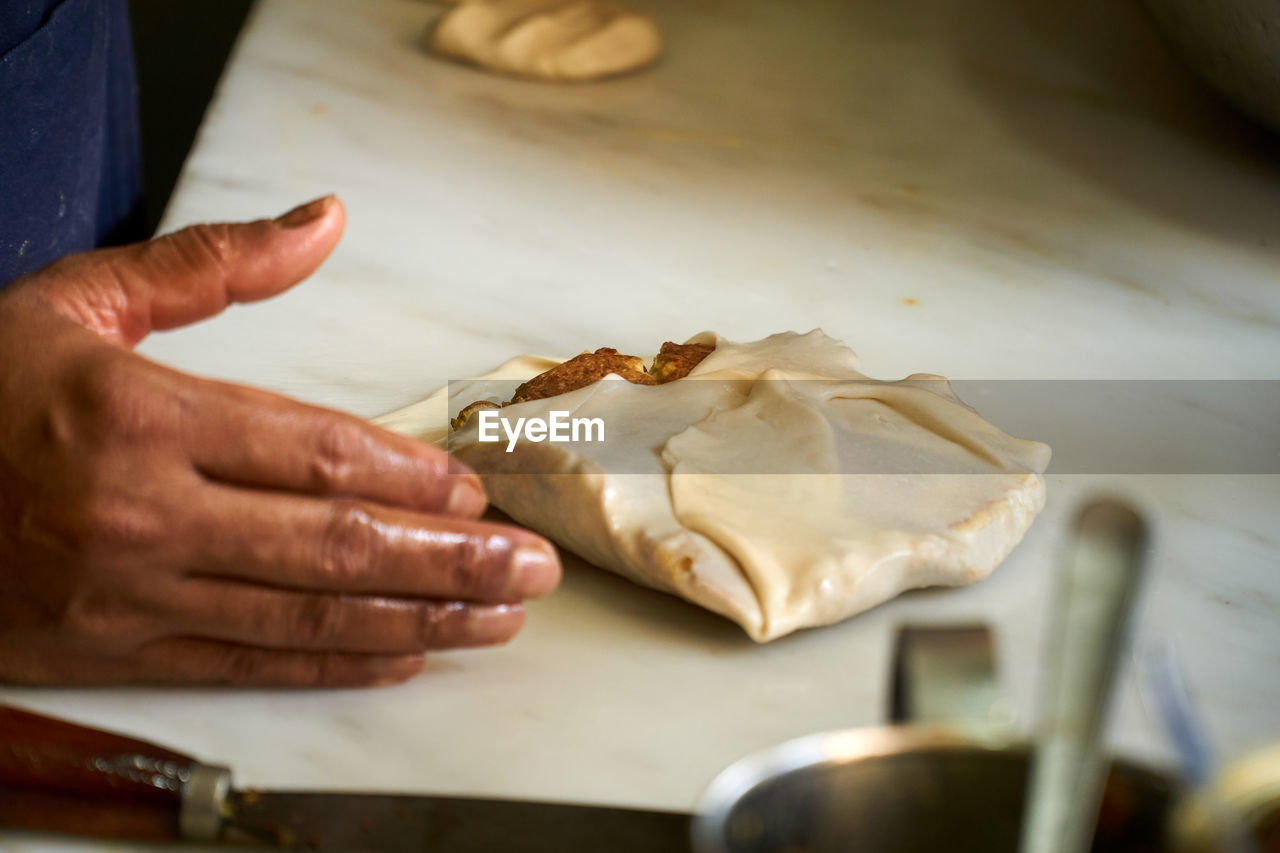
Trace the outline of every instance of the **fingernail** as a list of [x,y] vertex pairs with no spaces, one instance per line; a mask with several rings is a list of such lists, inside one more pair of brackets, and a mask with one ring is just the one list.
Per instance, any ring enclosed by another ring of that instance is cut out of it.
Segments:
[[522,605],[475,606],[469,611],[466,637],[468,646],[489,646],[508,642],[523,626],[525,612]]
[[553,549],[548,545],[530,545],[519,546],[513,554],[511,564],[511,585],[516,596],[520,598],[539,598],[551,592],[559,582],[560,576],[559,560]]
[[383,662],[378,662],[373,665],[384,671],[369,684],[374,687],[383,687],[401,684],[421,672],[425,664],[425,656],[420,654],[397,657]]
[[334,201],[334,196],[330,194],[298,206],[278,217],[275,222],[286,227],[298,227],[314,221],[324,216]]
[[451,491],[445,506],[445,513],[451,516],[470,517],[477,516],[483,511],[487,504],[487,499],[482,487],[477,479],[473,477],[465,477],[458,480]]

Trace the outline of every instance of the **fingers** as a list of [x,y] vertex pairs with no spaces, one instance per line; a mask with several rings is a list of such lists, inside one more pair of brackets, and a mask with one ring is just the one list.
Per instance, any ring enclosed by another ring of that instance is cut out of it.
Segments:
[[524,606],[514,604],[484,605],[424,600],[291,591],[217,579],[190,578],[181,583],[169,603],[181,617],[183,634],[252,646],[276,649],[402,655],[442,649],[491,646],[509,641],[524,624]]
[[388,685],[402,682],[419,673],[424,665],[423,655],[376,655],[274,650],[192,638],[174,638],[155,642],[142,648],[129,660],[116,663],[123,671],[115,673],[112,665],[100,666],[101,682],[88,675],[81,683],[117,683],[126,682],[159,684],[220,685],[244,687],[355,687]]
[[202,475],[220,482],[316,495],[356,497],[407,508],[469,518],[479,517],[487,503],[479,478],[466,467],[437,448],[379,428],[355,417],[306,405],[264,391],[221,383],[203,382],[185,441],[190,457]]
[[495,604],[514,603],[545,595],[559,583],[560,567],[554,548],[541,537],[520,528],[472,520],[427,515],[366,502],[287,496],[210,485],[195,513],[210,522],[187,534],[193,561],[187,568],[191,575],[219,577],[296,590],[464,601]]
[[353,687],[382,686],[403,682],[422,671],[424,660],[423,654],[367,654],[332,652],[284,651],[189,637],[176,637],[152,641],[123,655],[86,655],[64,656],[52,662],[45,657],[6,675],[9,683],[31,686],[87,686],[132,684],[221,685],[240,687]]
[[254,301],[276,295],[311,274],[336,246],[345,222],[345,213],[337,197],[328,196],[299,207],[274,220],[196,225],[148,242],[74,256],[45,269],[37,277],[47,299],[64,314],[123,346],[135,346],[149,331],[184,326],[219,313],[231,303]]

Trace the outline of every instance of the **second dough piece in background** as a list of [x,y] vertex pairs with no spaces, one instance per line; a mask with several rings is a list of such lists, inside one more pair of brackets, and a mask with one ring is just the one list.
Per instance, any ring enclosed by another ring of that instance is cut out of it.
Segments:
[[607,0],[466,0],[444,14],[428,35],[428,46],[437,55],[511,75],[554,81],[584,81],[636,71],[654,61],[661,51],[661,36],[657,24],[650,18]]

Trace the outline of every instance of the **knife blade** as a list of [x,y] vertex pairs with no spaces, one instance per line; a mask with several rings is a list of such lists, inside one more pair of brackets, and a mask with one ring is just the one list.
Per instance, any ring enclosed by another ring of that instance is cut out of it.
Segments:
[[690,816],[679,813],[556,803],[402,795],[260,792],[249,790],[232,794],[221,840],[231,844],[299,850],[440,851],[450,853],[478,853],[496,851],[519,853],[568,853],[573,850],[630,853],[690,850]]
[[138,841],[195,841],[274,849],[457,853],[500,851],[512,853],[646,853],[689,852],[691,815],[685,813],[577,804],[421,795],[235,790],[229,770],[143,741],[0,705],[0,827],[15,828]]

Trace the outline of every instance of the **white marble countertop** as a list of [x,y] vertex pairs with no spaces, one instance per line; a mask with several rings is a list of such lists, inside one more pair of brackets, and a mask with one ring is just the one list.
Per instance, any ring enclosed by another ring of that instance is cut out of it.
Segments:
[[[234,55],[166,218],[166,229],[198,220],[256,218],[332,190],[344,198],[350,219],[344,243],[314,278],[289,294],[147,342],[146,354],[194,372],[244,381],[371,417],[520,352],[571,352],[604,344],[642,353],[709,327],[737,340],[820,326],[859,350],[866,373],[887,378],[924,370],[962,378],[1276,378],[1280,370],[1280,147],[1209,98],[1166,54],[1131,4],[936,0],[891,3],[748,0],[636,0],[663,23],[668,54],[652,72],[604,83],[557,87],[498,78],[431,59],[418,43],[440,7],[412,0],[261,0]],[[1050,469],[1048,506],[1021,546],[988,580],[967,589],[913,593],[842,624],[757,647],[728,622],[571,561],[561,591],[532,607],[528,628],[508,648],[437,655],[423,676],[395,689],[332,692],[0,689],[0,700],[154,740],[235,768],[241,785],[467,793],[688,808],[714,772],[745,752],[798,734],[882,720],[892,632],[898,623],[985,619],[997,628],[1003,679],[1022,727],[1029,726],[1059,544],[1080,496],[1104,488],[1134,496],[1149,511],[1158,531],[1138,640],[1175,639],[1216,748],[1226,758],[1280,737],[1280,475],[1056,475]],[[1134,666],[1127,667],[1110,737],[1119,751],[1161,763],[1170,756]],[[5,834],[0,852],[108,847]]]

